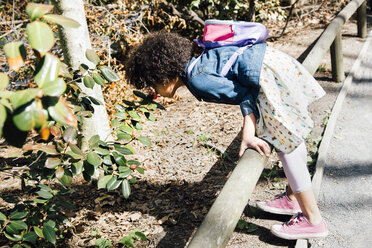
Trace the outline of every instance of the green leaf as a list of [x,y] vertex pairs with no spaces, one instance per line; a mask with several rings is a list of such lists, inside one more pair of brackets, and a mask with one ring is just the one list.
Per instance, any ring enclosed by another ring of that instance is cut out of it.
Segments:
[[85,53],[86,56],[88,60],[96,65],[100,62],[100,59],[96,53],[93,49],[87,49]]
[[145,241],[147,240],[146,235],[138,230],[139,229],[135,229],[133,232],[134,235],[138,240]]
[[111,175],[106,175],[99,179],[97,185],[98,185],[98,189],[106,188],[107,183],[111,180],[113,176]]
[[40,238],[44,238],[44,236],[41,228],[37,227],[38,226],[33,226],[34,230],[38,237],[39,235]]
[[56,178],[60,180],[63,176],[64,174],[64,168],[61,166],[59,166],[55,172],[55,174]]
[[7,74],[5,73],[0,73],[0,90],[2,90],[6,88],[8,86],[9,82],[9,78]]
[[48,118],[48,113],[43,108],[40,100],[36,100],[38,101],[34,101],[27,105],[16,110],[12,118],[15,125],[19,130],[24,131],[28,131],[34,128],[41,128],[46,122]]
[[33,202],[39,204],[37,203],[42,204],[43,204],[47,202],[48,200],[43,199],[39,198],[35,198],[33,201]]
[[115,162],[118,166],[122,166],[126,164],[126,160],[125,157],[115,152],[114,151],[113,155]]
[[13,220],[20,220],[26,217],[27,216],[27,212],[25,211],[20,212],[16,210],[17,211],[12,212],[10,215],[10,219]]
[[140,162],[136,160],[128,160],[128,165],[132,165],[132,164],[136,165],[140,165]]
[[24,64],[24,60],[26,56],[26,50],[22,42],[20,41],[16,42],[12,42],[8,43],[3,47],[10,69],[17,70]]
[[155,116],[151,113],[145,113],[146,118],[151,121],[155,121],[156,120]]
[[125,111],[125,107],[123,105],[119,104],[115,104],[115,109],[119,112],[124,112]]
[[95,73],[92,73],[92,76],[95,82],[100,85],[103,86],[105,86],[105,81],[97,72],[93,72]]
[[121,186],[121,191],[125,199],[128,199],[131,193],[131,190],[129,182],[127,179],[124,179]]
[[69,146],[71,150],[74,154],[79,155],[80,158],[84,156],[84,154],[79,147],[78,147],[74,144],[69,144]]
[[119,179],[118,181],[116,176],[115,176],[111,178],[107,183],[106,187],[108,191],[114,190],[118,188],[120,186],[121,182]]
[[60,163],[61,165],[61,160],[59,158],[55,158],[49,157],[45,162],[45,167],[49,169],[55,169]]
[[114,146],[115,150],[124,155],[130,155],[134,154],[129,148],[124,146],[120,144],[114,144]]
[[26,12],[29,17],[30,17],[31,21],[32,21],[43,16],[45,14],[52,10],[54,6],[52,5],[41,4],[33,3],[28,3],[26,7]]
[[134,124],[135,129],[140,130],[142,130],[142,125],[140,121],[136,121],[132,120],[133,126]]
[[58,96],[62,95],[65,91],[66,89],[66,85],[63,79],[61,78],[57,78],[56,80],[49,82],[48,82],[43,86],[42,91],[44,95],[51,96]]
[[128,113],[132,118],[136,120],[140,120],[141,118],[135,110],[132,110],[128,111]]
[[97,166],[101,165],[102,161],[101,157],[96,153],[94,152],[90,152],[89,154],[88,152],[87,158],[88,159],[86,159],[88,163],[96,167],[99,167]]
[[93,149],[97,154],[105,156],[105,155],[109,155],[110,153],[109,149],[107,148],[97,147]]
[[47,225],[52,228],[55,228],[56,226],[56,222],[51,219],[46,219],[46,222],[45,220],[43,226]]
[[48,191],[52,191],[52,189],[48,186],[44,184],[39,184],[36,186],[40,188],[40,190]]
[[118,135],[117,136],[118,140],[130,140],[132,139],[132,135],[131,135],[127,133],[120,132],[116,134]]
[[54,104],[49,106],[48,109],[49,115],[57,122],[61,125],[67,125],[77,127],[77,121],[70,108],[60,99],[59,100],[56,104],[54,99]]
[[47,200],[49,200],[53,198],[53,194],[47,191],[41,190],[37,192],[36,192],[39,196]]
[[119,81],[120,79],[115,72],[110,69],[109,67],[105,66],[100,66],[99,68],[102,74],[106,79],[107,81],[112,82]]
[[83,162],[81,161],[80,161],[73,163],[73,164],[72,168],[71,168],[74,175],[80,175],[82,173],[83,169]]
[[61,64],[60,60],[57,57],[50,53],[46,53],[46,54],[40,62],[40,67],[37,68],[37,71],[35,76],[34,79],[37,85],[41,88],[48,85],[46,84],[56,80],[58,76],[60,70]]
[[107,240],[104,238],[98,238],[97,240],[96,238],[95,245],[99,248],[107,248],[112,247],[112,242],[108,240]]
[[248,233],[254,232],[255,231],[259,229],[260,228],[256,225],[252,223],[250,223],[248,229],[245,231]]
[[119,119],[113,119],[111,122],[112,128],[116,129],[114,128],[118,127],[119,123],[120,124],[118,120]]
[[64,208],[70,210],[74,210],[75,208],[76,207],[72,204],[63,200],[59,200],[58,203]]
[[142,143],[142,144],[147,146],[151,146],[152,142],[151,141],[148,137],[142,136],[138,136],[140,137],[135,138]]
[[133,248],[134,248],[134,241],[132,237],[128,235],[128,236],[123,237],[121,241],[121,245],[122,244],[128,247]]
[[117,112],[113,115],[115,116],[119,119],[123,119],[123,120],[127,118],[127,117],[126,113],[122,112]]
[[36,244],[37,238],[38,240],[38,236],[33,230],[32,232],[26,233],[23,237],[23,241],[29,242],[33,244]]
[[109,155],[105,156],[104,155],[103,162],[104,164],[108,165],[112,165],[113,164],[111,158],[111,156]]
[[140,167],[137,167],[136,169],[140,174],[144,174],[144,169]]
[[248,223],[244,220],[242,220],[240,219],[237,224],[240,230],[242,230],[248,226]]
[[22,238],[18,236],[20,235],[13,235],[9,234],[6,232],[4,232],[4,234],[6,237],[8,239],[14,242],[20,241],[21,239]]
[[126,123],[125,124],[120,126],[120,130],[129,134],[132,134],[134,130]]
[[90,76],[88,75],[84,77],[83,80],[84,85],[88,88],[93,89],[93,88],[95,84],[95,80]]
[[54,46],[54,36],[52,31],[50,27],[45,23],[37,21],[35,21],[28,24],[27,23],[26,29],[28,40],[32,48],[36,50],[43,56]]
[[47,14],[49,15],[44,15],[43,18],[44,19],[51,22],[55,23],[64,27],[65,28],[76,28],[80,27],[80,24],[76,21],[70,18],[59,15],[53,14]]
[[17,220],[14,221],[10,221],[10,222],[11,223],[6,226],[10,228],[10,229],[15,230],[17,233],[19,230],[23,230],[27,229],[27,224],[25,222]]
[[40,89],[34,88],[28,88],[30,89],[21,90],[14,92],[9,98],[12,105],[14,109],[16,109],[21,106],[31,101],[36,98],[40,91]]
[[63,176],[61,177],[60,182],[65,186],[70,186],[72,182],[72,173],[68,170],[65,169],[64,172]]
[[126,178],[131,175],[132,172],[130,168],[125,166],[121,166],[120,165],[119,170],[121,173],[119,174],[119,178],[123,179]]
[[55,244],[56,244],[56,235],[54,229],[48,225],[44,224],[43,227],[43,228],[42,232],[46,240],[48,240],[50,243]]
[[95,135],[91,137],[88,142],[92,145],[92,146],[96,144],[100,141],[100,139],[99,135]]
[[145,99],[147,98],[146,94],[143,93],[139,91],[135,90],[134,89],[133,94],[136,95],[138,97]]
[[0,222],[4,222],[7,218],[4,214],[0,212]]
[[74,127],[68,127],[64,130],[63,135],[63,139],[67,142],[71,143],[72,142],[76,139],[78,130]]
[[149,111],[147,108],[143,107],[139,107],[138,109],[143,112],[146,113],[150,112]]
[[1,104],[0,105],[0,137],[2,136],[3,132],[3,127],[6,120],[7,116],[6,108]]

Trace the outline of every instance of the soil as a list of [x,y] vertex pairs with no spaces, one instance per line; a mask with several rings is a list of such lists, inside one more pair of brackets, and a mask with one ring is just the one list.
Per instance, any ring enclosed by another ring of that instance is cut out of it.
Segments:
[[[98,189],[93,185],[76,182],[73,187],[76,192],[73,196],[73,201],[76,206],[76,211],[69,213],[74,235],[66,235],[66,243],[60,247],[85,247],[94,246],[97,237],[107,238],[117,245],[121,238],[136,228],[146,234],[148,241],[136,241],[136,247],[185,247],[198,227],[232,171],[237,161],[242,121],[239,106],[219,105],[197,101],[184,87],[178,90],[179,100],[170,102],[165,99],[158,100],[167,106],[166,111],[158,111],[156,122],[147,122],[141,135],[149,137],[153,142],[152,147],[143,147],[137,143],[135,158],[142,162],[146,174],[137,176],[139,180],[132,189],[132,196],[127,201],[117,192],[106,192]],[[296,242],[283,240],[270,235],[270,228],[272,224],[288,220],[289,216],[277,216],[261,212],[255,208],[255,202],[270,199],[284,189],[286,180],[280,167],[277,173],[270,178],[262,176],[241,218],[250,224],[250,228],[241,230],[237,227],[226,247],[263,247],[294,246]],[[315,126],[310,139],[315,140],[323,134],[325,119],[329,114],[342,84],[331,81],[329,71],[331,67],[327,56],[321,71],[315,75],[328,94],[310,107]],[[270,45],[298,58],[323,30],[321,25],[295,28],[282,38],[269,42]],[[356,37],[356,24],[350,21],[343,29],[345,49],[345,67],[347,72],[359,52],[363,40]],[[20,183],[5,173],[0,173],[1,189],[1,196],[18,193]],[[274,153],[265,167],[264,173],[268,173],[275,166],[281,167]],[[1,145],[0,150],[5,158],[18,151]],[[0,209],[10,206],[0,197]],[[7,159],[8,162],[20,163],[12,159]],[[0,240],[0,245],[5,244],[5,240]],[[311,150],[311,140],[307,146]],[[94,230],[99,235],[91,235]]]

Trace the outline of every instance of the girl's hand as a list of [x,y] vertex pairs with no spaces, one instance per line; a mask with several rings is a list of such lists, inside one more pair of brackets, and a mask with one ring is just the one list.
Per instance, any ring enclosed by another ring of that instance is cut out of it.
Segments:
[[270,147],[267,142],[255,136],[251,136],[253,137],[245,138],[243,137],[240,147],[239,155],[239,159],[243,155],[245,150],[249,148],[252,148],[256,150],[259,154],[263,156],[264,155],[269,156],[270,154]]

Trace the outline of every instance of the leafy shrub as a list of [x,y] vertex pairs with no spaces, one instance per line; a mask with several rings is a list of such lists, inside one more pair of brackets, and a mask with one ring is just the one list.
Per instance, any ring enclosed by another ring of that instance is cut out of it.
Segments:
[[[104,104],[81,91],[77,82],[82,81],[86,87],[93,88],[95,84],[104,86],[106,82],[114,82],[120,79],[109,67],[100,65],[100,59],[93,50],[86,50],[86,57],[95,65],[95,69],[82,64],[76,72],[64,64],[49,51],[55,44],[53,31],[45,21],[76,28],[79,24],[71,19],[49,13],[54,6],[40,4],[28,3],[26,10],[30,20],[26,27],[28,42],[33,49],[35,75],[29,79],[36,83],[34,87],[19,90],[11,89],[7,73],[0,73],[0,132],[9,144],[24,148],[26,157],[33,160],[28,169],[18,176],[21,180],[23,193],[32,197],[24,200],[20,197],[2,197],[8,202],[14,204],[13,209],[0,214],[0,234],[5,236],[8,240],[26,247],[35,246],[45,246],[49,243],[56,244],[58,239],[64,239],[62,230],[68,222],[65,212],[76,207],[65,199],[75,191],[69,188],[74,176],[82,175],[86,181],[91,182],[93,178],[98,178],[98,188],[109,191],[119,189],[127,200],[131,193],[130,184],[137,182],[132,172],[144,173],[138,161],[129,159],[127,156],[134,154],[134,148],[129,144],[136,140],[145,145],[151,145],[151,141],[146,137],[137,134],[137,130],[141,130],[144,119],[155,121],[153,111],[162,106],[152,101],[154,96],[135,91],[138,101],[127,101],[116,105],[116,112],[111,124],[114,140],[102,140],[97,134],[89,140],[89,149],[83,151],[78,143],[79,129],[83,117],[89,117],[92,113],[92,105]],[[5,44],[4,48],[10,69],[8,73],[17,72],[24,63],[27,52],[22,42],[16,41]],[[36,139],[37,143],[23,145],[29,133],[34,130],[40,134]],[[51,186],[51,180],[59,182],[56,186]]]

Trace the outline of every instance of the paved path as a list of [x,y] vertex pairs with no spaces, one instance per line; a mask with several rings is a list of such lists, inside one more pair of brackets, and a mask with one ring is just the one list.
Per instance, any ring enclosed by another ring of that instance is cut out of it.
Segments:
[[[324,171],[323,177],[318,199],[322,213],[329,226],[330,234],[326,239],[320,240],[310,240],[312,247],[341,247],[363,248],[372,247],[372,36],[367,39],[366,45],[359,58],[359,68],[354,73],[346,95],[339,107],[339,113],[336,117],[332,136],[325,156]],[[371,36],[372,32],[368,34]]]

